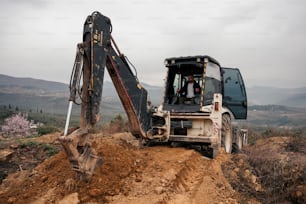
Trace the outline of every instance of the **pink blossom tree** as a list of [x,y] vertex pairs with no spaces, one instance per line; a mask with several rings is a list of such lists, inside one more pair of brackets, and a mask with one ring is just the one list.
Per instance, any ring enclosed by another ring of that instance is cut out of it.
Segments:
[[4,136],[11,136],[9,135],[16,136],[27,136],[31,135],[31,128],[32,122],[28,121],[27,116],[20,113],[18,113],[6,119],[5,120],[5,124],[1,126],[2,132]]

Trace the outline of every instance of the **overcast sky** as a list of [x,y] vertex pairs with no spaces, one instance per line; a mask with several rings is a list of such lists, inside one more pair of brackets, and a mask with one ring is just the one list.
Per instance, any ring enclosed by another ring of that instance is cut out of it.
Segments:
[[107,16],[111,19],[113,27],[113,35],[120,49],[137,68],[139,81],[161,86],[165,77],[164,58],[171,57],[197,55],[210,55],[219,61],[222,66],[240,68],[247,86],[302,87],[306,87],[306,0],[193,0],[189,1],[173,0],[98,0],[92,1],[86,0],[0,0],[0,73],[20,77],[30,77],[68,83],[75,56],[76,44],[82,41],[83,24],[87,16],[96,10]]

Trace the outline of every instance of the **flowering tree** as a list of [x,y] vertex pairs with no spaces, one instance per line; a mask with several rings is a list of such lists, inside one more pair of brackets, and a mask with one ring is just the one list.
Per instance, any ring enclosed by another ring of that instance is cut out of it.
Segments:
[[6,119],[5,120],[5,124],[1,126],[2,131],[3,135],[9,136],[7,135],[20,136],[26,136],[31,135],[31,125],[33,125],[32,122],[28,121],[27,116],[20,113],[18,113]]

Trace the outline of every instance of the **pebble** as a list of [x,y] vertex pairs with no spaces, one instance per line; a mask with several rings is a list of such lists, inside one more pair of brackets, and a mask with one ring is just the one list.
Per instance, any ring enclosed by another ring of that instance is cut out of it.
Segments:
[[160,187],[156,187],[154,190],[155,193],[159,195],[163,193],[164,192],[164,188],[159,186]]
[[244,172],[244,177],[246,177],[250,176],[250,172],[247,168]]
[[256,184],[256,181],[257,179],[255,175],[251,175],[251,182],[254,184]]

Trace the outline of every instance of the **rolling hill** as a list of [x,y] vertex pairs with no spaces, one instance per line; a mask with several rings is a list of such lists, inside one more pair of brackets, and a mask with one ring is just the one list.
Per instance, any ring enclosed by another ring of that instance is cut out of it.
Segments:
[[[56,114],[65,114],[67,110],[69,94],[69,85],[64,83],[43,80],[30,78],[19,78],[0,74],[0,105],[5,106],[11,106],[18,109],[28,111],[41,111]],[[102,110],[102,115],[107,115],[124,114],[124,111],[118,96],[112,83],[108,81],[105,81],[103,87]],[[150,98],[154,104],[158,105],[161,100],[162,92],[162,88],[145,84],[141,84],[147,89],[150,94]],[[73,110],[73,114],[76,115],[80,113],[80,108],[76,106]]]
[[[69,94],[69,85],[62,83],[30,78],[19,78],[0,74],[0,106],[7,106],[18,107],[18,109],[26,111],[41,111],[56,114],[66,114]],[[270,87],[252,87],[247,89],[249,109],[248,123],[259,125],[274,125],[278,126],[295,125],[301,126],[301,119],[306,118],[306,87],[303,88],[289,89]],[[103,118],[107,117],[110,118],[117,114],[125,114],[118,96],[112,83],[105,80],[103,87],[103,93],[101,114]],[[161,101],[163,93],[162,87],[142,84],[148,91],[150,99],[155,106],[159,105]],[[79,115],[80,108],[73,107],[73,115]]]

